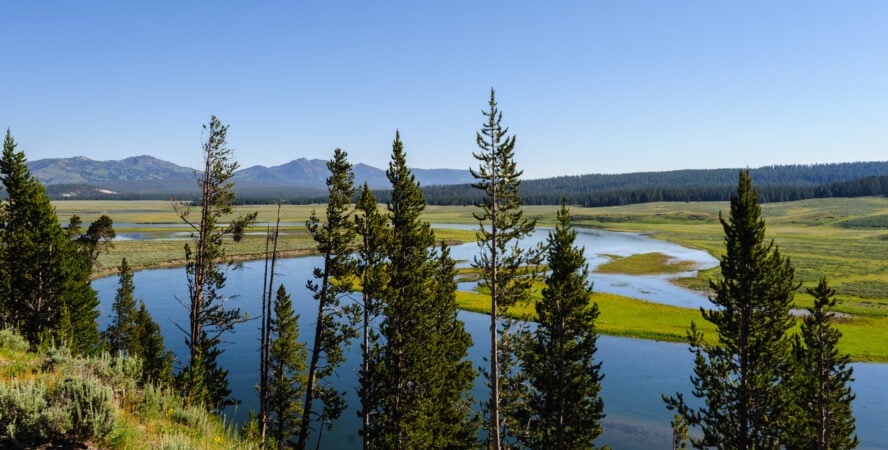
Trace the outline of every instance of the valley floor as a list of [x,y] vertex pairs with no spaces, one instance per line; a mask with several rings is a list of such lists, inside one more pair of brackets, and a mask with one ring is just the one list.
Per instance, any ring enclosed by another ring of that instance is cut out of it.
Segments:
[[[802,309],[813,304],[804,288],[815,284],[821,276],[826,276],[838,293],[838,328],[843,332],[842,349],[858,361],[888,361],[888,199],[869,197],[850,199],[822,199],[761,205],[769,236],[781,252],[790,256],[801,286],[796,296],[796,308]],[[61,221],[66,222],[74,214],[80,215],[86,224],[105,213],[114,220],[119,239],[99,259],[99,274],[112,275],[123,256],[132,266],[144,269],[182,264],[183,246],[189,231],[177,218],[169,202],[153,201],[60,201],[53,202]],[[689,247],[703,249],[718,258],[723,250],[723,233],[718,214],[728,210],[728,202],[703,202],[699,203],[656,203],[600,208],[571,207],[574,225],[610,230],[641,233]],[[656,304],[609,294],[595,294],[602,311],[599,326],[602,333],[659,340],[682,341],[691,319],[703,324],[699,311]],[[303,226],[313,209],[321,210],[323,205],[286,205],[281,209],[283,238],[279,246],[287,257],[313,254],[314,244]],[[259,223],[243,242],[228,246],[229,255],[237,259],[262,259],[265,253],[265,233],[268,224],[274,221],[276,209],[273,205],[238,206],[238,211],[259,211]],[[640,271],[647,273],[669,272],[675,269],[670,261],[661,261],[655,254],[616,261],[599,269],[628,273]],[[429,206],[424,217],[429,223],[474,225],[473,207]],[[709,279],[719,276],[716,268],[675,281],[687,288],[707,292]],[[537,219],[539,226],[553,225],[558,207],[554,206],[529,206],[524,208],[526,216]],[[437,238],[459,243],[474,240],[474,232],[466,229],[436,229]],[[483,311],[483,299],[471,293],[461,293],[459,299],[464,309]],[[520,316],[529,311],[516,311]]]

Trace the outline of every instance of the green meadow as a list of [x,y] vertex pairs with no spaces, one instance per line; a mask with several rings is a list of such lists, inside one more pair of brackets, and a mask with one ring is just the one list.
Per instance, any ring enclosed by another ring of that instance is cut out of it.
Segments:
[[[838,293],[837,311],[847,315],[839,320],[838,327],[844,334],[841,347],[857,361],[888,362],[888,199],[867,197],[854,199],[821,199],[761,205],[769,236],[782,253],[790,256],[801,286],[796,297],[796,308],[805,308],[813,302],[804,290],[825,275]],[[576,226],[640,233],[686,246],[705,250],[717,258],[723,251],[723,232],[718,215],[728,210],[728,202],[657,203],[597,208],[571,207],[571,215]],[[598,324],[603,334],[682,342],[691,319],[703,326],[699,311],[662,305],[608,294],[596,293],[593,300],[598,302],[601,313]],[[134,224],[131,228],[117,228],[118,233],[136,232],[161,237],[188,230],[186,226],[156,228],[156,224],[180,224],[170,202],[155,201],[54,201],[60,220],[66,223],[72,214],[79,214],[86,223],[106,213],[118,224]],[[118,241],[99,260],[101,274],[111,274],[124,256],[137,268],[149,268],[182,264],[184,240]],[[302,225],[314,209],[321,213],[324,205],[285,205],[281,208],[282,236],[279,246],[287,256],[312,254],[314,244]],[[676,273],[693,269],[687,262],[670,260],[662,254],[646,254],[612,259],[598,270],[614,273],[641,274]],[[443,224],[474,224],[471,206],[429,206],[424,217],[428,222]],[[228,246],[228,254],[235,258],[261,258],[265,251],[265,225],[256,227],[241,243]],[[719,277],[718,268],[674,281],[686,287],[708,293],[709,279]],[[525,206],[525,216],[537,219],[539,226],[552,226],[558,206]],[[461,292],[457,298],[462,308],[487,313],[482,294]],[[237,206],[237,212],[259,211],[259,222],[275,222],[277,208],[273,205]],[[474,240],[474,231],[437,229],[437,237],[454,243]],[[534,318],[532,304],[516,306],[511,313],[517,317]],[[471,270],[460,277],[472,278]]]

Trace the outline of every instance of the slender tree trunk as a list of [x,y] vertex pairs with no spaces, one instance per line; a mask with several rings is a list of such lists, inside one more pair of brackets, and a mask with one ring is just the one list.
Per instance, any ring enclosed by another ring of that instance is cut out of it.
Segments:
[[277,211],[276,224],[272,238],[273,243],[271,257],[271,267],[269,273],[268,264],[268,239],[266,243],[266,268],[263,283],[263,310],[261,330],[262,332],[260,353],[261,351],[260,409],[260,431],[261,445],[263,449],[266,441],[268,414],[268,380],[270,368],[270,324],[272,312],[273,283],[275,272],[279,231],[281,205],[279,200]]
[[818,449],[830,449],[830,428],[828,398],[829,392],[829,369],[824,360],[825,352],[822,345],[824,341],[823,325],[818,323],[818,342],[820,346],[818,350],[818,371],[819,393],[818,398],[819,402],[820,422],[820,429],[818,443]]
[[192,397],[194,393],[194,376],[199,374],[201,381],[201,386],[197,386],[202,390],[205,382],[205,377],[203,373],[196,374],[194,368],[197,367],[199,371],[203,371],[202,357],[203,353],[201,331],[202,333],[202,318],[205,280],[206,252],[206,241],[208,232],[210,191],[211,187],[210,178],[211,168],[210,164],[211,158],[207,157],[205,163],[204,174],[202,182],[202,194],[201,215],[194,257],[195,270],[191,296],[190,321],[190,353],[191,381],[189,379],[188,396]]
[[[363,381],[361,401],[362,407],[362,426],[363,450],[369,450],[371,441],[369,434],[370,430],[370,420],[369,401],[368,394],[366,390],[369,384],[366,379],[369,373],[370,352],[369,345],[369,332],[370,310],[369,306],[372,299],[370,294],[367,290],[368,273],[369,267],[365,263],[362,271],[363,291],[363,336],[362,359],[362,375]],[[368,239],[365,235],[364,240],[364,247],[365,253],[369,253],[368,246],[369,248]]]
[[[558,425],[556,431],[556,448],[560,450],[564,450],[564,427],[565,405],[564,390],[560,387],[555,386],[558,392],[557,396],[558,400],[557,409],[558,407],[557,421]],[[562,310],[557,311],[562,317],[560,321],[560,326],[558,338],[558,374],[560,379],[566,381],[565,372],[566,372],[565,365],[566,358],[564,346],[566,338],[564,314]],[[558,305],[562,307],[565,305]]]
[[[497,330],[498,310],[498,248],[497,217],[498,201],[497,194],[498,168],[494,159],[491,181],[492,185],[491,205],[491,267],[492,267],[490,284],[491,294],[491,365],[490,369],[491,389],[491,439],[494,450],[501,450],[500,422],[500,395],[498,353],[498,335]],[[495,145],[495,139],[491,136],[491,145]],[[492,153],[496,152],[495,147]]]
[[[738,409],[739,421],[739,437],[738,448],[747,450],[751,448],[753,444],[749,439],[749,379],[749,371],[748,367],[749,359],[748,349],[750,333],[749,329],[750,317],[750,306],[745,304],[741,306],[742,310],[742,318],[740,342],[739,355],[740,369]],[[751,287],[743,291],[746,292],[751,292]]]
[[303,408],[303,414],[297,446],[297,450],[304,450],[307,444],[313,399],[314,399],[319,355],[321,347],[322,329],[325,316],[326,301],[329,277],[329,265],[330,253],[325,254],[325,266],[319,298],[318,312],[312,353],[306,386],[305,398]]
[[268,346],[266,327],[266,316],[271,313],[268,309],[267,295],[268,291],[269,249],[269,244],[271,232],[269,225],[267,227],[265,254],[265,267],[263,277],[263,289],[261,298],[262,306],[262,310],[260,332],[260,377],[259,400],[259,420],[260,448],[264,448],[266,440],[268,396],[268,375],[269,371],[268,360],[266,356],[266,350]]

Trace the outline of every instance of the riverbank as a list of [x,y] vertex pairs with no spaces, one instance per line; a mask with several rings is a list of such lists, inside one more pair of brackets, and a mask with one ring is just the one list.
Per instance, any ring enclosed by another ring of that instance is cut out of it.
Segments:
[[[845,334],[840,347],[856,361],[888,362],[888,245],[885,227],[872,227],[873,220],[888,216],[888,198],[864,198],[860,199],[825,199],[762,205],[768,228],[768,234],[797,267],[797,278],[807,286],[826,275],[839,293],[836,311],[850,315],[836,325]],[[603,208],[571,207],[572,216],[577,226],[638,233],[719,256],[723,251],[723,232],[718,221],[718,212],[727,209],[727,203],[707,202],[703,203],[659,203]],[[63,223],[75,212],[87,223],[106,213],[118,223],[138,224],[138,232],[149,232],[162,223],[162,233],[186,230],[174,228],[178,221],[168,202],[152,201],[101,202],[96,201],[53,202]],[[690,319],[702,324],[697,308],[657,309],[652,320],[650,315],[629,316],[623,329],[605,329],[606,316],[632,310],[630,302],[651,303],[627,298],[619,307],[601,316],[602,332],[641,338],[683,342]],[[126,256],[132,266],[145,269],[181,266],[184,240],[152,240],[148,241],[120,241],[99,259],[98,274],[114,275],[122,257]],[[452,242],[474,240],[472,207],[429,206],[423,219],[433,223],[459,224],[460,230],[435,229],[440,238],[447,232]],[[288,226],[279,245],[282,254],[295,257],[314,255],[314,243],[301,226]],[[240,243],[228,246],[229,256],[238,261],[264,258],[265,238],[261,234],[248,236]],[[717,268],[674,279],[672,283],[707,295],[708,280],[719,276]],[[281,221],[292,224],[303,223],[319,205],[284,205]],[[552,224],[557,206],[527,206],[525,216],[537,219],[540,226]],[[276,209],[273,205],[238,206],[236,213],[258,210],[260,222],[274,222]],[[796,296],[796,309],[811,306],[812,299],[801,289]],[[681,326],[673,328],[665,324],[674,322]],[[637,257],[627,261],[643,261]]]

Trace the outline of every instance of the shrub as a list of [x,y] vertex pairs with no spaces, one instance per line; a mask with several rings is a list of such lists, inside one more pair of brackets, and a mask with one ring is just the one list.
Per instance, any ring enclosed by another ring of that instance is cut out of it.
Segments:
[[164,390],[149,382],[144,388],[142,392],[142,400],[139,407],[139,415],[140,420],[148,420],[160,417],[164,409],[165,400],[164,397]]
[[15,381],[9,385],[0,383],[0,434],[5,435],[17,445],[24,446],[39,442],[45,441],[52,433],[49,427],[52,423],[48,421],[44,413],[48,411],[46,396],[46,386],[42,383],[19,383]]
[[188,437],[182,434],[175,434],[173,435],[163,435],[158,446],[159,450],[189,450],[193,448],[193,445]]
[[28,350],[30,346],[25,338],[11,329],[2,329],[0,332],[0,348],[5,348],[14,351],[24,352]]
[[43,369],[46,371],[51,371],[56,367],[70,363],[74,360],[70,350],[66,347],[60,347],[52,346],[44,351],[46,356]]
[[72,421],[72,425],[69,433],[75,437],[86,440],[103,437],[113,430],[115,419],[115,413],[113,403],[113,392],[111,388],[102,384],[100,380],[95,377],[87,377],[85,378],[67,378],[57,389],[53,398],[59,404],[65,406]]

